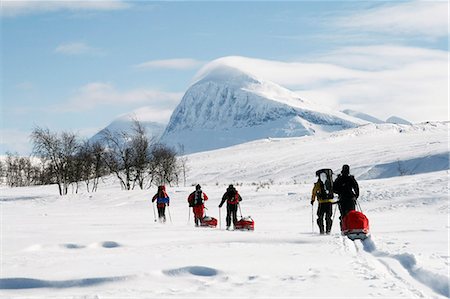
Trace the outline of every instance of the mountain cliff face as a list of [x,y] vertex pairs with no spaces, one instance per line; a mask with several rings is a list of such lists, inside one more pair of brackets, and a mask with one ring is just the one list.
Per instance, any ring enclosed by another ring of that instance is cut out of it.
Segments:
[[300,98],[297,94],[271,82],[259,80],[255,77],[239,70],[225,65],[216,65],[208,69],[204,73],[186,92],[180,103],[173,113],[161,140],[172,146],[183,145],[185,153],[190,153],[220,148],[258,139],[270,137],[292,137],[310,135],[345,129],[357,126],[364,122],[356,118],[337,111],[328,110]]

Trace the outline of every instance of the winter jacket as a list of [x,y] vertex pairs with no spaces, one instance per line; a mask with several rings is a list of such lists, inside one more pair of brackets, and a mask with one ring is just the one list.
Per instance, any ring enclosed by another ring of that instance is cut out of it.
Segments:
[[165,186],[161,186],[159,187],[158,188],[158,192],[153,196],[152,201],[153,202],[157,201],[157,207],[160,208],[167,206],[165,205],[169,206],[170,200],[170,199],[167,193],[166,194]]
[[339,200],[354,200],[358,198],[359,196],[359,187],[357,182],[353,175],[344,175],[340,174],[334,182],[333,185],[333,191],[339,195]]
[[229,205],[237,205],[242,199],[237,190],[233,189],[227,189],[227,192],[225,192],[222,198],[222,200],[219,206],[220,208],[225,202],[226,200],[228,206]]
[[[189,195],[188,199],[189,205],[190,207],[194,207],[203,205],[204,201],[208,201],[208,197],[204,192],[196,190]],[[200,194],[200,201],[197,200],[196,202],[196,196],[198,191]]]

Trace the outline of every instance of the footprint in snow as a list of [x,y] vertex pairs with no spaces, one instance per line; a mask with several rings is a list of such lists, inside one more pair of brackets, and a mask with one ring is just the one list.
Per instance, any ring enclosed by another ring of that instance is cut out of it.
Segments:
[[84,247],[86,246],[77,244],[71,243],[67,243],[65,244],[61,244],[60,247],[68,249],[79,249],[86,248]]
[[113,241],[105,241],[101,243],[101,247],[106,248],[116,248],[122,246],[118,243]]
[[188,266],[186,267],[178,268],[165,270],[161,271],[166,275],[171,276],[180,276],[188,274],[196,276],[211,277],[219,275],[219,271],[213,268],[206,267],[200,266]]

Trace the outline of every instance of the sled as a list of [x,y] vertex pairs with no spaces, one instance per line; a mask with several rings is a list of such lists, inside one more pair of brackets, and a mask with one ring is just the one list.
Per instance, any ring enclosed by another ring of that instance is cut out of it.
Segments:
[[215,228],[217,225],[217,219],[213,217],[207,216],[206,216],[201,219],[200,226],[204,227],[208,227]]
[[246,217],[241,217],[241,219],[236,222],[235,226],[235,230],[254,230],[254,221],[250,216]]
[[352,241],[359,239],[360,240],[365,240],[369,235],[369,222],[367,217],[361,212],[354,210],[352,210],[343,217],[341,227],[341,234],[348,237]]

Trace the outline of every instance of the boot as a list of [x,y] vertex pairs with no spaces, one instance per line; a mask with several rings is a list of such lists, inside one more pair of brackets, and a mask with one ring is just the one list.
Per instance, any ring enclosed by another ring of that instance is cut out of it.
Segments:
[[332,226],[332,221],[331,219],[327,219],[326,222],[326,234],[330,234]]
[[320,234],[324,234],[324,228],[323,219],[317,219],[317,223],[319,227],[320,233]]

